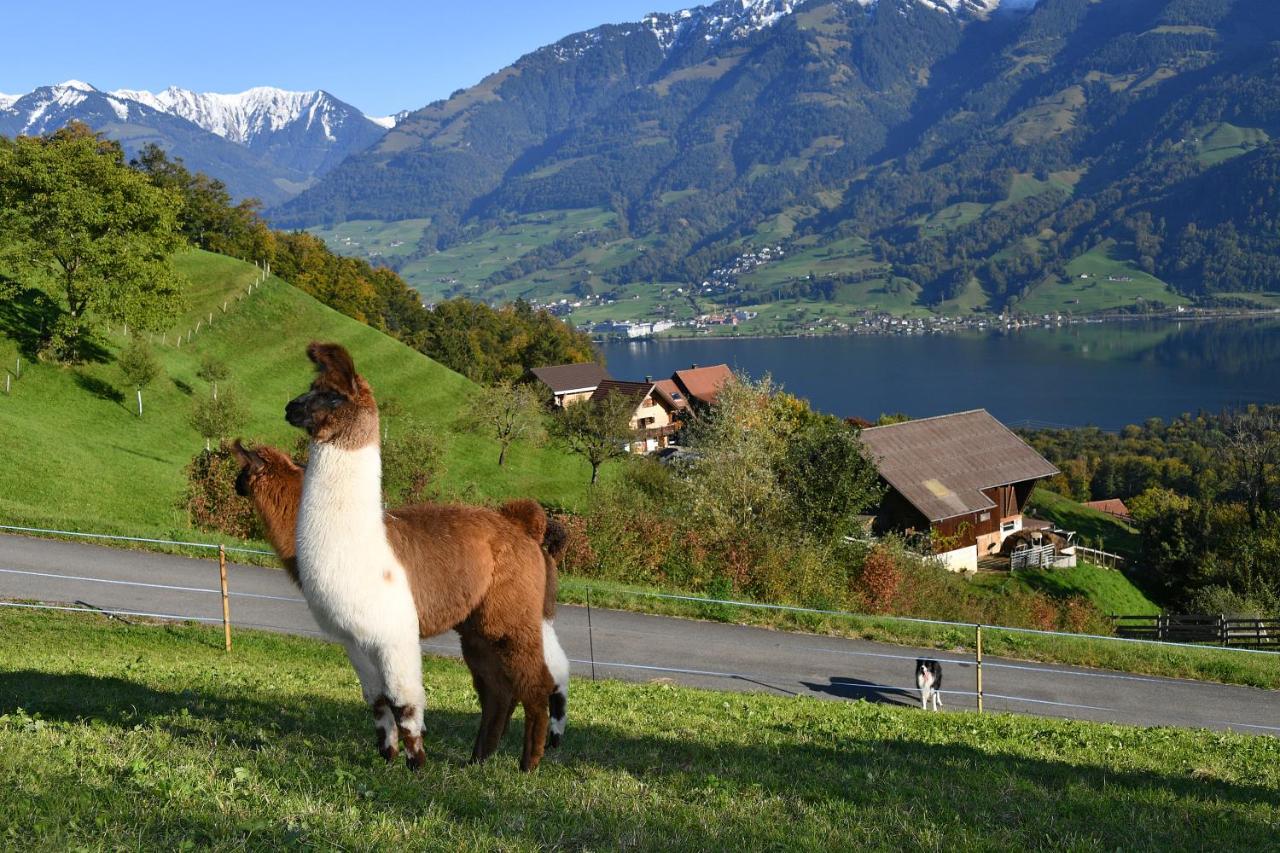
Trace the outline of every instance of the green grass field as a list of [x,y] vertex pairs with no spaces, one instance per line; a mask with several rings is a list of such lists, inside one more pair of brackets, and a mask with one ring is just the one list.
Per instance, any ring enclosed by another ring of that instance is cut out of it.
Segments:
[[379,849],[484,850],[583,849],[1161,850],[1202,848],[1258,850],[1280,821],[1280,739],[1207,732],[1135,728],[1002,715],[926,714],[912,708],[682,689],[663,684],[574,681],[566,743],[532,776],[517,772],[518,735],[512,733],[490,764],[464,766],[479,714],[462,664],[428,658],[427,765],[417,775],[378,760],[354,675],[337,645],[242,631],[230,656],[221,650],[221,632],[202,628],[119,624],[87,616],[2,612],[0,620],[0,763],[0,845],[10,849]]
[[1265,130],[1259,128],[1241,127],[1224,122],[1196,129],[1198,160],[1207,165],[1216,165],[1244,154],[1269,142],[1269,137]]
[[430,219],[411,219],[395,221],[371,220],[354,220],[331,226],[316,226],[307,230],[324,240],[331,250],[339,254],[368,259],[395,260],[409,255],[416,251],[418,242],[431,221]]
[[1076,532],[1075,541],[1079,544],[1117,554],[1132,562],[1137,560],[1140,550],[1140,541],[1137,531],[1118,518],[1088,507],[1046,489],[1035,489],[1027,505],[1037,516],[1054,522],[1062,528]]
[[[576,505],[584,498],[590,470],[579,459],[549,448],[517,447],[504,468],[497,468],[497,445],[480,436],[459,432],[454,425],[477,386],[382,333],[339,314],[276,278],[241,300],[242,285],[253,278],[253,267],[228,257],[190,251],[177,257],[177,267],[193,281],[190,317],[216,317],[178,349],[171,334],[155,348],[165,373],[144,391],[144,417],[137,418],[133,397],[113,359],[125,341],[117,328],[107,339],[101,362],[72,367],[29,363],[9,397],[0,397],[0,435],[7,451],[0,472],[0,517],[6,522],[124,534],[190,536],[184,511],[177,506],[187,462],[204,444],[188,421],[195,397],[209,392],[195,374],[206,352],[224,360],[250,417],[242,436],[291,448],[299,434],[283,421],[283,405],[308,385],[312,370],[303,350],[310,339],[335,340],[347,345],[382,401],[396,399],[404,413],[387,419],[389,431],[413,421],[432,430],[444,444],[445,488],[478,499],[529,495],[554,504]],[[0,326],[0,361],[12,365],[19,349],[17,325]],[[228,297],[232,301],[225,315],[220,306]]]
[[[1076,258],[1066,266],[1066,280],[1050,279],[1037,286],[1015,306],[1019,312],[1033,314],[1067,312],[1074,314],[1094,313],[1132,305],[1136,302],[1158,302],[1168,306],[1189,304],[1189,300],[1173,291],[1166,283],[1143,271],[1125,255],[1124,248],[1108,239],[1099,246]],[[1128,280],[1115,282],[1111,278]]]
[[445,250],[407,264],[399,271],[405,280],[427,299],[436,299],[452,295],[466,295],[475,298],[487,298],[487,292],[482,291],[482,283],[488,276],[505,268],[529,253],[562,238],[571,238],[579,233],[608,228],[612,224],[613,214],[603,209],[592,208],[524,215],[513,223],[489,230],[483,234]]
[[1075,567],[1067,569],[1037,570],[1019,571],[1016,579],[1034,588],[1056,595],[1084,595],[1107,615],[1155,615],[1161,613],[1161,608],[1149,599],[1121,572],[1081,562]]

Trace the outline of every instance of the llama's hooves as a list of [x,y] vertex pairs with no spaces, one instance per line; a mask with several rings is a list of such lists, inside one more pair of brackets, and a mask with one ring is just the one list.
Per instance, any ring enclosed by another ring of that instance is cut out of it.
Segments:
[[406,764],[411,771],[416,771],[421,769],[425,764],[426,758],[422,743],[421,736],[412,736],[405,739],[406,757]]
[[390,764],[395,761],[399,753],[398,747],[393,745],[389,746],[380,747],[379,752],[384,759],[386,763]]
[[561,746],[562,738],[561,733],[551,732],[548,737],[548,748],[557,749]]

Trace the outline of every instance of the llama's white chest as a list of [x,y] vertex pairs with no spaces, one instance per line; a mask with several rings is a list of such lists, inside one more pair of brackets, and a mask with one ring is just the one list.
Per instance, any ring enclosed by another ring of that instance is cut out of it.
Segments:
[[306,473],[296,535],[299,578],[309,606],[323,628],[340,637],[373,637],[388,632],[416,631],[417,618],[405,572],[390,547],[382,517],[380,486],[380,457],[376,446],[350,451],[314,444]]

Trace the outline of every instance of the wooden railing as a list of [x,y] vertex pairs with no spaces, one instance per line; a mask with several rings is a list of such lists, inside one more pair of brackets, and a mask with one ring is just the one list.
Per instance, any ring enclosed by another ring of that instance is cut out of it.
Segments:
[[1125,558],[1117,554],[1087,547],[1078,544],[1074,546],[1078,556],[1093,564],[1106,568],[1117,569],[1125,562]]
[[1146,615],[1114,616],[1116,634],[1121,637],[1169,642],[1209,644],[1233,647],[1280,650],[1280,619],[1241,618],[1207,614],[1189,615],[1162,614],[1157,616]]

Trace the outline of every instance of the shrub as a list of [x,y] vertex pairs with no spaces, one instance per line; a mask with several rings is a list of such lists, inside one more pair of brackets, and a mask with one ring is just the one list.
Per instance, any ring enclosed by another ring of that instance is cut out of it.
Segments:
[[263,530],[251,501],[236,494],[234,484],[240,468],[231,450],[224,444],[214,449],[200,451],[186,467],[186,485],[181,502],[192,526],[200,530],[222,533],[240,539],[262,538]]
[[897,593],[903,581],[903,575],[895,555],[888,549],[877,547],[868,554],[860,571],[854,581],[851,591],[854,601],[869,612],[878,614],[889,613],[893,607]]

